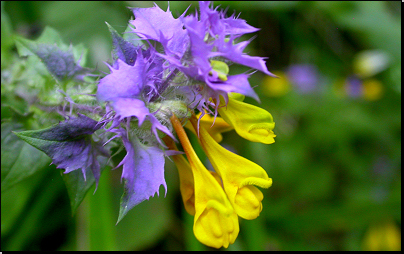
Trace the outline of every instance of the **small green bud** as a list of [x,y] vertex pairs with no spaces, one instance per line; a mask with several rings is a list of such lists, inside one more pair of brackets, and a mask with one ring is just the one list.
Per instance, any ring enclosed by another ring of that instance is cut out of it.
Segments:
[[[223,81],[227,81],[227,75],[229,72],[229,68],[227,64],[221,61],[213,60],[211,60],[211,65],[213,69],[218,75],[219,79]],[[211,71],[210,74],[212,74]]]

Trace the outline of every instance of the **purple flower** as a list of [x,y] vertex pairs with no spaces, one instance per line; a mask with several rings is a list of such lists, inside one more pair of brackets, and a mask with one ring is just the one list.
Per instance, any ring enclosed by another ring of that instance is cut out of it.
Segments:
[[132,8],[135,19],[130,21],[132,32],[147,42],[141,46],[130,39],[125,39],[110,27],[113,40],[113,61],[109,74],[99,81],[97,96],[98,100],[107,102],[112,111],[108,112],[103,122],[113,121],[107,131],[117,134],[112,138],[121,138],[127,154],[117,167],[123,166],[122,178],[125,182],[125,191],[121,201],[121,206],[118,222],[122,219],[128,211],[141,202],[158,193],[160,185],[166,186],[164,175],[164,155],[171,155],[173,151],[167,151],[161,141],[158,130],[169,136],[176,141],[172,133],[172,115],[184,119],[189,118],[195,108],[201,111],[212,105],[211,99],[216,100],[216,114],[221,94],[227,102],[229,92],[234,92],[249,96],[259,100],[257,95],[251,87],[248,81],[250,74],[244,73],[229,76],[229,63],[237,63],[263,72],[268,75],[275,76],[266,69],[264,58],[246,55],[243,51],[250,41],[235,42],[239,37],[247,33],[255,32],[259,30],[249,25],[243,20],[232,16],[227,18],[224,13],[210,6],[209,2],[200,2],[200,14],[185,16],[185,12],[178,19],[174,18],[169,9],[165,12],[157,6],[150,8]]
[[42,130],[21,132],[16,134],[25,141],[42,151],[52,158],[52,163],[56,165],[58,168],[65,169],[65,174],[73,171],[79,169],[82,171],[84,178],[86,178],[86,171],[91,170],[97,183],[100,176],[100,165],[96,158],[100,155],[108,157],[108,152],[103,148],[99,142],[93,142],[91,135],[102,126],[96,121],[82,114],[78,114],[78,117],[73,117],[54,126]]
[[46,66],[48,70],[56,79],[61,80],[73,78],[77,80],[82,81],[85,76],[90,74],[90,70],[86,68],[81,67],[78,62],[75,61],[74,56],[72,50],[64,51],[55,45],[47,44],[37,44],[36,50],[34,51],[37,56],[41,59]]
[[188,46],[188,39],[186,35],[186,31],[183,29],[183,25],[180,19],[185,13],[179,18],[175,19],[169,9],[165,12],[156,5],[155,7],[149,8],[131,8],[134,14],[136,19],[129,22],[135,26],[134,32],[141,38],[158,41],[162,43],[166,51],[176,54],[180,58],[181,58]]
[[[233,180],[226,181],[237,187],[230,201],[226,188],[219,184],[224,179],[235,179],[225,176],[226,171],[212,175],[206,171],[193,151],[182,125],[190,119],[195,129],[199,132],[199,126],[195,117],[195,110],[212,113],[210,106],[215,106],[215,117],[220,113],[226,129],[233,128],[241,135],[249,140],[266,143],[273,143],[273,117],[263,109],[238,101],[245,95],[260,100],[247,79],[252,73],[230,74],[229,64],[239,64],[272,76],[266,67],[264,58],[249,55],[243,52],[251,41],[239,41],[241,35],[259,31],[234,15],[226,18],[225,11],[220,11],[209,2],[200,2],[200,12],[194,15],[185,16],[185,11],[179,18],[174,18],[170,10],[164,11],[157,6],[150,8],[132,8],[135,17],[126,30],[134,33],[124,38],[107,24],[113,40],[112,63],[107,65],[111,71],[98,81],[97,98],[98,104],[86,100],[84,105],[75,102],[63,91],[68,102],[80,109],[90,111],[97,121],[80,114],[50,128],[42,130],[16,133],[21,138],[49,155],[58,168],[64,168],[66,174],[80,168],[85,176],[91,171],[97,182],[100,176],[100,164],[97,159],[98,155],[108,156],[107,151],[101,146],[102,142],[93,139],[94,132],[102,128],[108,140],[104,145],[119,137],[122,142],[113,142],[109,145],[123,145],[127,154],[117,166],[123,168],[121,178],[124,182],[125,188],[122,198],[118,222],[135,206],[158,193],[161,185],[167,190],[164,174],[165,156],[182,154],[173,143],[177,141],[172,133],[175,129],[190,163],[182,161],[186,168],[193,171],[186,181],[193,184],[187,187],[194,194],[193,209],[195,215],[197,238],[210,246],[221,247],[233,242],[239,231],[237,214],[241,212],[245,218],[257,217],[261,209],[262,193],[257,189],[244,186],[252,184],[267,188],[272,182],[262,168],[250,169],[251,163],[237,157],[249,171],[233,184]],[[78,79],[88,71],[75,63],[72,52],[60,50],[52,45],[40,46],[32,45],[31,50],[42,59],[51,73],[58,79]],[[208,157],[220,150],[218,143],[214,148],[205,129],[207,140],[199,138]],[[216,170],[226,164],[225,159],[237,158],[224,152],[219,160],[212,163]],[[246,208],[232,208],[238,194]],[[80,177],[81,184],[73,186],[84,186],[85,192],[93,183],[93,178],[84,185]],[[84,190],[73,194],[74,200],[84,196]],[[223,98],[229,108],[228,112],[218,108],[223,104]],[[74,172],[68,182],[76,182],[77,176]],[[251,182],[249,179],[264,179],[265,183]],[[247,211],[253,211],[254,215],[246,215]],[[218,230],[228,233],[217,235]],[[219,219],[223,225],[216,225]],[[98,110],[104,105],[106,110]],[[204,183],[212,184],[211,188]]]
[[[61,43],[60,35],[55,31],[47,27],[39,39],[35,41],[32,41],[20,38],[16,38],[24,47],[40,58],[43,63],[51,75],[58,81],[70,80],[83,82],[85,76],[91,76],[91,70],[79,65],[81,58],[76,61],[74,54],[73,46],[67,47]],[[50,43],[51,37],[54,41]],[[25,51],[24,55],[28,55]]]
[[314,65],[306,64],[300,64],[298,65],[293,65],[288,68],[287,74],[290,81],[303,93],[311,92],[312,91],[316,89],[319,79],[319,75],[317,71],[317,69]]
[[109,101],[116,114],[116,118],[120,121],[133,116],[138,119],[138,126],[141,126],[147,118],[152,124],[152,131],[158,139],[157,129],[172,137],[173,137],[169,129],[165,126],[161,124],[149,110],[145,103],[147,100],[147,91],[156,90],[155,79],[156,74],[162,71],[162,67],[144,58],[143,54],[143,50],[139,48],[134,65],[132,66],[125,63],[118,58],[116,62],[116,69],[110,66],[111,73],[100,80],[97,92],[97,98],[102,101]]
[[[247,56],[243,51],[250,41],[235,42],[241,35],[258,31],[258,29],[249,25],[244,21],[233,16],[226,18],[224,12],[213,9],[209,2],[200,2],[200,15],[181,16],[176,20],[168,9],[165,13],[158,6],[143,9],[137,8],[132,9],[136,19],[130,23],[137,27],[132,31],[142,38],[160,42],[164,49],[164,53],[157,54],[167,60],[171,69],[177,69],[186,75],[194,85],[194,89],[203,95],[198,109],[202,109],[209,102],[209,98],[219,99],[220,94],[227,99],[227,93],[232,92],[241,93],[259,100],[257,95],[248,83],[249,74],[241,74],[227,77],[228,69],[227,63],[232,62],[250,67],[261,71],[268,75],[276,76],[269,72],[262,57]],[[222,73],[215,67],[213,62],[219,63],[220,68],[226,67],[227,71]],[[189,100],[194,101],[195,97]]]
[[358,78],[354,76],[349,76],[351,77],[348,77],[345,84],[345,88],[348,95],[354,98],[359,97],[361,96],[363,92],[362,81]]

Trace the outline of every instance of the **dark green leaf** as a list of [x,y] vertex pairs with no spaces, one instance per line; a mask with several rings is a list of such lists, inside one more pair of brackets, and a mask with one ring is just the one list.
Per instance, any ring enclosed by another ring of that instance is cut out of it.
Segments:
[[66,174],[61,174],[67,188],[68,193],[70,200],[71,209],[73,214],[75,213],[79,205],[80,205],[88,191],[93,185],[95,183],[95,179],[93,175],[88,171],[86,171],[86,180],[85,180],[81,171],[76,170]]
[[38,171],[49,165],[50,159],[45,155],[30,145],[24,142],[10,132],[20,129],[22,125],[11,123],[5,123],[1,125],[1,190],[2,192],[21,181],[29,177]]

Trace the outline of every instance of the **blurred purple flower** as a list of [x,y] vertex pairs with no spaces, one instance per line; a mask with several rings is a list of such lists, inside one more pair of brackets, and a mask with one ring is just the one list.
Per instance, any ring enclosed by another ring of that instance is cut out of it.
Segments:
[[300,92],[304,93],[308,93],[313,91],[316,90],[319,79],[319,75],[316,66],[309,64],[296,64],[298,65],[293,65],[288,68],[287,73],[289,79],[291,83],[295,85],[299,90]]
[[351,76],[346,79],[345,87],[347,95],[351,97],[356,98],[362,96],[363,92],[363,88],[362,84],[363,82],[358,78],[354,76]]

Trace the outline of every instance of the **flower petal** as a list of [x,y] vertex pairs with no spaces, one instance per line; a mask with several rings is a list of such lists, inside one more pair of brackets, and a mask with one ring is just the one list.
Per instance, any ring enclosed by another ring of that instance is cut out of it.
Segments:
[[136,19],[129,22],[136,27],[133,31],[141,37],[144,38],[158,41],[162,43],[165,48],[171,52],[176,52],[181,59],[188,45],[188,39],[186,31],[183,29],[183,25],[180,19],[181,18],[175,19],[169,9],[165,12],[156,5],[155,7],[147,8],[132,8],[135,18]]
[[126,117],[135,116],[139,119],[139,126],[142,124],[148,114],[150,114],[148,109],[143,101],[138,99],[130,98],[117,98],[113,101],[112,105],[117,114],[121,120]]
[[97,93],[97,98],[102,101],[112,101],[118,98],[134,98],[139,97],[142,91],[144,85],[145,67],[145,63],[143,59],[142,54],[138,54],[136,61],[134,66],[129,65],[117,58],[117,69],[110,67],[111,73],[102,78],[99,82]]
[[277,137],[272,131],[275,125],[271,114],[265,110],[261,108],[234,99],[233,95],[229,93],[229,97],[227,105],[225,103],[223,98],[220,98],[220,107],[217,109],[221,117],[234,128],[239,135],[244,138],[254,142],[259,142],[267,144],[275,143],[274,137]]

